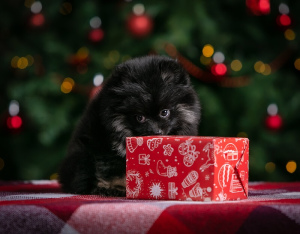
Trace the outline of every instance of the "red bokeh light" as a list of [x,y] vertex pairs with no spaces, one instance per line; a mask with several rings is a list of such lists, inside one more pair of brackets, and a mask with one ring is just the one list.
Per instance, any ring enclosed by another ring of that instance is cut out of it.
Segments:
[[283,15],[285,14],[278,16],[277,21],[278,24],[282,26],[287,26],[291,25],[291,18],[287,15]]
[[211,71],[214,75],[219,76],[224,76],[227,72],[227,68],[225,64],[221,63],[220,64],[216,64],[211,67]]
[[89,33],[89,39],[93,42],[98,42],[102,40],[104,36],[104,31],[100,28],[96,28],[98,29],[92,29]]
[[21,127],[22,125],[22,121],[21,117],[17,116],[12,116],[14,117],[9,117],[7,120],[7,124],[8,128],[13,129],[17,129]]
[[36,14],[32,15],[30,19],[30,23],[32,26],[39,27],[43,25],[44,25],[45,22],[45,18],[43,14],[39,13],[40,14]]
[[268,116],[266,119],[265,123],[267,127],[268,128],[272,130],[277,130],[281,128],[283,123],[282,119],[280,115],[276,115],[272,116]]
[[150,34],[153,28],[153,22],[151,18],[147,15],[136,15],[132,14],[128,19],[127,24],[128,29],[132,35],[136,36],[137,37],[144,37]]

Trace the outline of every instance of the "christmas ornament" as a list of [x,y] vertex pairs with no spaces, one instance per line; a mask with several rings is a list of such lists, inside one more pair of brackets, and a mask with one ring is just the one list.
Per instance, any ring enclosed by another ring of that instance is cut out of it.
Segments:
[[153,28],[153,22],[151,18],[147,15],[145,14],[141,15],[137,15],[134,14],[130,15],[127,21],[127,27],[129,31],[134,37],[141,38],[148,36],[151,32]]
[[96,43],[100,42],[104,37],[104,31],[100,28],[97,28],[93,29],[89,32],[88,37],[91,42]]
[[276,114],[277,115],[273,115],[267,116],[267,117],[265,121],[266,127],[271,130],[275,130],[275,131],[280,129],[281,128],[283,123],[282,118],[280,115]]

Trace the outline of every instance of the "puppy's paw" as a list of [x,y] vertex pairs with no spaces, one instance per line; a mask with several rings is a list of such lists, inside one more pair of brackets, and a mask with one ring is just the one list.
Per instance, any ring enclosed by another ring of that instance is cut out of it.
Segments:
[[95,191],[96,194],[99,194],[109,196],[125,196],[126,194],[126,181],[125,176],[123,177],[116,177],[110,180],[105,180],[101,178],[98,179],[97,188]]

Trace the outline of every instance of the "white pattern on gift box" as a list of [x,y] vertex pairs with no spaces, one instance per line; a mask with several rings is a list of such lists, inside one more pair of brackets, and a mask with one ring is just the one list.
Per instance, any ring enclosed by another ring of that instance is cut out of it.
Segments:
[[171,144],[167,144],[169,145],[165,145],[163,146],[164,150],[164,155],[166,155],[171,156],[174,150],[171,146]]
[[217,161],[215,155],[214,150],[211,150],[215,147],[214,146],[212,143],[208,143],[204,146],[203,151],[207,153],[207,158],[208,158],[206,162],[200,167],[200,169],[202,172],[208,168],[208,167],[213,166],[217,167]]
[[224,160],[233,161],[238,160],[238,150],[236,146],[232,143],[230,143],[226,145],[223,152],[223,157],[226,159]]
[[196,182],[199,177],[198,172],[193,170],[193,171],[190,172],[184,179],[181,184],[183,188],[186,188],[196,183]]
[[160,144],[162,143],[163,138],[152,138],[154,139],[149,139],[147,140],[147,144],[148,148],[152,151],[154,151],[159,145]]
[[139,154],[139,164],[142,165],[150,165],[150,155],[148,154],[149,155],[143,154]]
[[142,145],[143,143],[143,138],[139,137],[138,138],[134,137],[129,137],[131,138],[126,138],[127,149],[132,153],[134,152],[137,147]]
[[170,178],[178,175],[177,170],[177,168],[175,167],[171,167],[170,165],[166,166],[163,164],[162,160],[159,160],[157,163],[157,168],[156,166],[157,173],[158,175]]
[[236,174],[232,174],[231,184],[230,185],[230,192],[233,193],[243,192],[244,191],[243,186],[241,182],[244,181],[245,175],[245,171],[241,171],[240,176],[239,174],[239,178]]
[[161,186],[160,182],[156,183],[152,183],[152,184],[149,188],[150,192],[150,196],[151,196],[156,199],[161,198],[162,196],[162,192],[165,190],[162,188],[162,184]]
[[188,167],[191,167],[194,163],[200,153],[201,152],[196,151],[196,146],[194,145],[192,145],[193,140],[189,139],[185,142],[180,144],[178,148],[179,153],[184,156],[183,161],[184,165]]
[[139,193],[141,192],[143,180],[139,172],[132,170],[128,170],[126,176],[126,191],[127,197],[131,198],[135,198],[138,197]]
[[169,199],[176,199],[176,195],[178,195],[178,191],[177,193],[178,187],[177,188],[174,182],[169,182],[168,185],[168,195]]

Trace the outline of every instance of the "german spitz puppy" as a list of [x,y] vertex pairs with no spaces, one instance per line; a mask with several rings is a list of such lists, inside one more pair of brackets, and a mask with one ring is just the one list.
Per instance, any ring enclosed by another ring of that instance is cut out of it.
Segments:
[[175,60],[161,56],[147,56],[129,60],[117,66],[112,73],[110,78],[106,81],[98,95],[90,102],[77,127],[70,142],[66,159],[63,163],[59,173],[59,179],[64,192],[79,194],[97,194],[107,196],[126,196],[126,137],[133,136],[162,135],[197,135],[200,116],[200,104],[197,96],[191,85],[188,74]]

